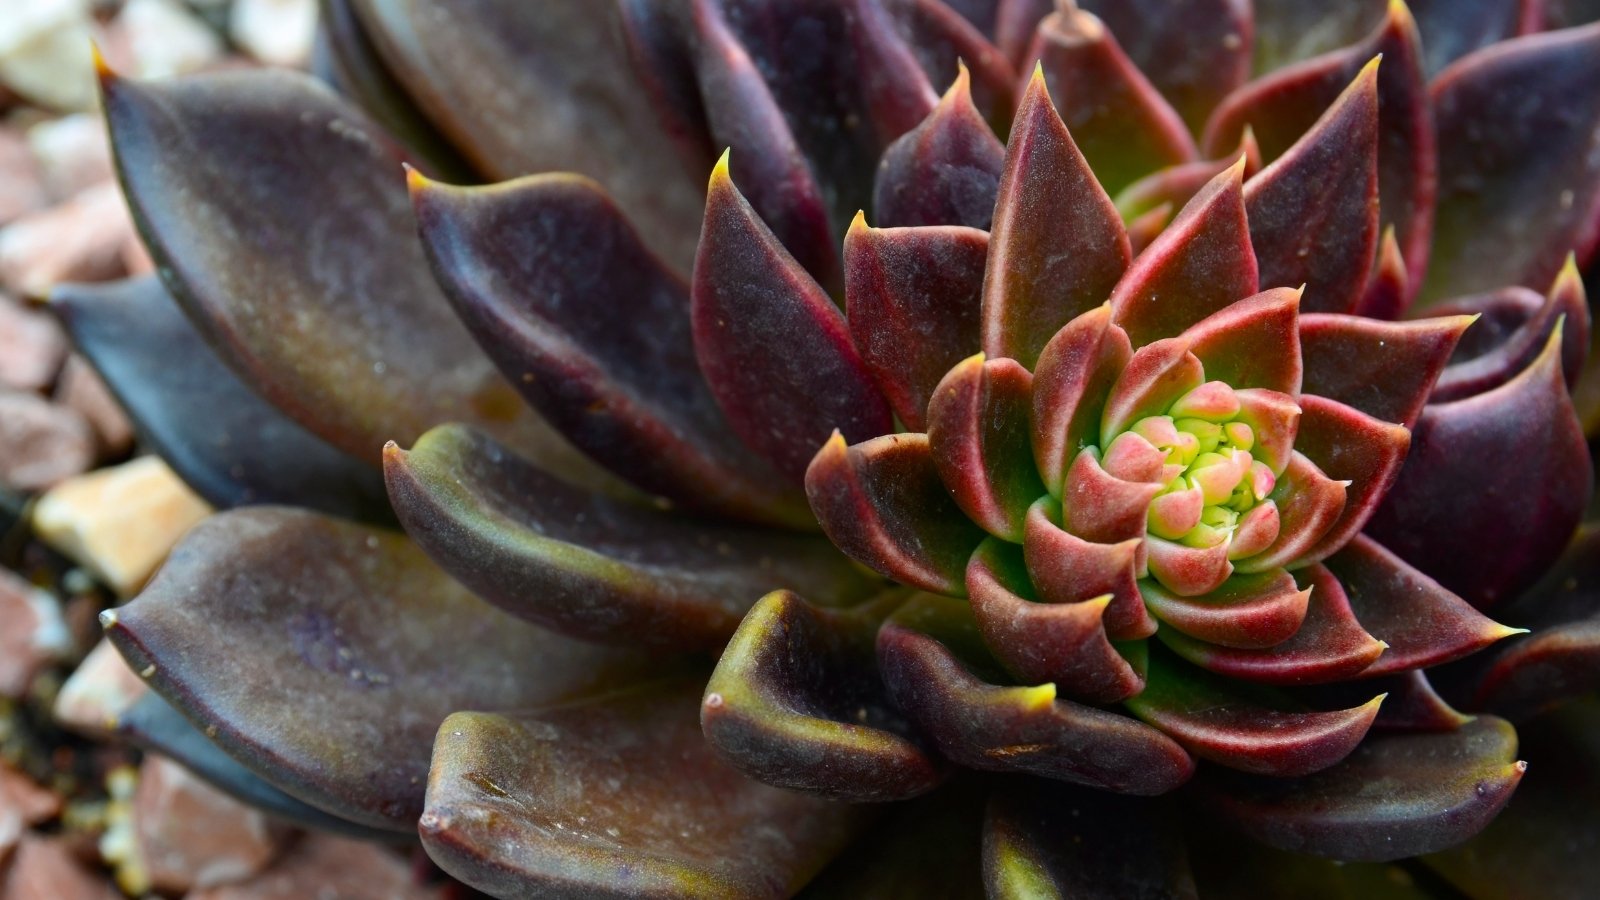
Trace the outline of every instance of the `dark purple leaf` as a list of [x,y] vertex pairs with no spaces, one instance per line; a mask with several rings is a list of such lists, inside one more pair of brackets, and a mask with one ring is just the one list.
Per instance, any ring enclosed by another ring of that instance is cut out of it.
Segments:
[[991,534],[1015,543],[1021,543],[1028,507],[1047,492],[1033,464],[1030,415],[1033,401],[1033,375],[1011,359],[984,360],[980,353],[955,366],[939,384],[928,407],[927,433],[930,450],[941,478],[957,504],[975,522]]
[[[873,210],[880,227],[962,225],[987,230],[992,222],[996,194],[1004,162],[1004,147],[971,101],[969,72],[963,64],[957,79],[931,114],[921,124],[895,141],[885,152],[876,174]],[[849,263],[846,249],[847,278]]]
[[1211,109],[1228,94],[1242,85],[1249,75],[1254,32],[1253,11],[1247,0],[1085,0],[1080,5],[1102,19],[1130,58],[1178,112],[1193,132],[1199,133]]

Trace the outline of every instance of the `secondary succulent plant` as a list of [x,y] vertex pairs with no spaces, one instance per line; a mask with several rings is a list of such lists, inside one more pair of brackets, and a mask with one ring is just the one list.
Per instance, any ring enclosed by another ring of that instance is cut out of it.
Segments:
[[[1564,645],[1520,643],[1449,682],[1508,715],[1593,686],[1591,540],[1576,530],[1593,483],[1582,423],[1596,421],[1582,270],[1600,237],[1600,25],[1514,37],[1583,14],[1576,3],[1415,4],[1386,3],[1104,2],[861,0],[560,2],[358,0],[324,3],[324,73],[373,115],[296,75],[227,74],[140,85],[105,75],[104,99],[126,195],[163,278],[58,297],[61,315],[157,449],[204,495],[228,510],[194,529],[142,596],[107,618],[111,638],[160,695],[129,711],[125,728],[279,812],[376,836],[415,832],[447,871],[494,894],[787,895],[809,886],[821,896],[893,891],[1194,895],[1274,891],[1298,878],[1355,891],[1387,867],[1330,867],[1262,845],[1347,860],[1392,861],[1466,840],[1503,807],[1524,773],[1509,723],[1455,713],[1422,673],[1512,634],[1477,610],[1566,610]],[[1260,843],[1178,827],[1169,791]],[[1438,870],[1490,884],[1502,869],[1479,853]],[[546,171],[486,188],[442,183]]]

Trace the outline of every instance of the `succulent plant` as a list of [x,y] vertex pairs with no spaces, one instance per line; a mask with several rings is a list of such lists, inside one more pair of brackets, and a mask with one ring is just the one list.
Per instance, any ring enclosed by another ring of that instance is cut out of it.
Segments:
[[[1583,275],[1600,242],[1600,29],[1581,2],[1382,2],[931,0],[332,1],[324,3],[322,74],[369,113],[300,75],[237,72],[142,84],[103,74],[104,103],[125,193],[161,278],[60,292],[54,305],[157,452],[222,511],[192,531],[140,597],[105,618],[112,641],[157,691],[124,716],[125,731],[277,813],[383,840],[416,834],[443,869],[493,895],[1276,896],[1303,891],[1426,897],[1441,878],[1491,897],[1513,892],[1527,859],[1549,863],[1543,885],[1580,884],[1595,864],[1547,835],[1560,790],[1491,825],[1507,836],[1427,858],[1483,830],[1525,779],[1515,729],[1496,715],[1463,716],[1442,697],[1518,719],[1596,688],[1594,533],[1580,528],[1594,478],[1584,427],[1600,424]],[[1596,794],[1593,708],[1581,703],[1533,723],[1565,789]],[[1551,628],[1474,654],[1520,631],[1494,619]]]

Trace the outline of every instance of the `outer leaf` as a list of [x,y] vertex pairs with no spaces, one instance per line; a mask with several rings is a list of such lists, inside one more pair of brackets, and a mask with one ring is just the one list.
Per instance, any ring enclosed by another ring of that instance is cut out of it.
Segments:
[[1004,163],[1005,149],[972,102],[969,73],[963,63],[956,80],[927,119],[891,144],[884,154],[875,179],[873,211],[881,226],[963,225],[987,230],[992,222],[995,199]]
[[[1375,55],[1383,57],[1377,88],[1381,110],[1378,155],[1381,227],[1394,227],[1412,291],[1419,287],[1428,267],[1437,174],[1434,131],[1422,58],[1422,42],[1407,6],[1403,3],[1380,0],[1340,3],[1336,7],[1293,0],[1258,9],[1257,71],[1265,53],[1284,36],[1321,43],[1311,52],[1333,51],[1296,66],[1278,69],[1230,95],[1216,110],[1207,125],[1202,147],[1211,156],[1235,145],[1246,125],[1253,130],[1266,160],[1274,160],[1304,134]],[[1366,28],[1369,21],[1374,29],[1363,39],[1344,47],[1360,33],[1346,27]],[[1364,20],[1359,7],[1364,3],[1374,14]]]
[[1189,849],[1196,879],[1205,897],[1226,897],[1232,900],[1276,900],[1290,896],[1300,900],[1344,900],[1353,896],[1369,900],[1436,900],[1437,894],[1401,864],[1349,863],[1271,849],[1194,815],[1190,817],[1188,833]]
[[790,591],[776,591],[753,606],[728,646],[705,689],[700,716],[706,739],[727,763],[761,782],[834,799],[856,802],[904,800],[935,788],[945,776],[944,765],[928,752],[890,701],[877,671],[873,640],[880,621],[905,598],[897,592],[865,607],[842,612],[817,609]]
[[417,824],[428,852],[447,872],[473,886],[501,897],[574,896],[599,897],[785,897],[796,891],[866,823],[863,811],[752,782],[717,759],[703,738],[693,716],[700,684],[691,679],[666,682],[515,716],[470,712],[455,713],[439,727],[427,794],[427,809]]
[[983,299],[982,349],[991,357],[1009,357],[1032,369],[1047,342],[1070,320],[1104,302],[1127,266],[1132,253],[1120,218],[1052,106],[1042,73],[1036,71],[1024,92],[1009,143],[996,206]]
[[988,650],[1007,671],[1023,683],[1053,683],[1060,693],[1094,702],[1119,702],[1143,688],[1143,674],[1109,642],[1103,619],[1111,598],[1107,596],[1075,603],[1038,603],[1019,547],[989,537],[974,554],[967,568],[966,581],[973,618]]
[[1527,763],[1516,762],[1516,733],[1507,722],[1485,715],[1451,733],[1381,734],[1368,739],[1344,763],[1305,778],[1286,780],[1212,774],[1196,783],[1196,793],[1204,807],[1268,846],[1343,860],[1384,861],[1430,852],[1456,844],[1484,827],[1504,806],[1521,779]]
[[1383,322],[1360,316],[1308,314],[1300,318],[1300,339],[1305,370],[1305,391],[1339,402],[1386,421],[1413,427],[1435,383],[1474,317],[1466,316],[1444,316],[1408,322]]
[[1210,110],[1224,97],[1243,84],[1249,75],[1254,29],[1251,5],[1242,0],[1086,0],[1079,5],[1101,17],[1128,56],[1172,105],[1193,132],[1199,132]]
[[326,444],[257,396],[226,367],[188,322],[155,276],[102,286],[61,286],[52,292],[51,306],[68,330],[76,347],[103,377],[147,444],[207,501],[220,508],[257,503],[287,503],[383,521],[392,518],[378,471]]
[[479,433],[459,426],[444,426],[423,436],[409,452],[391,444],[385,458],[391,499],[407,531],[430,556],[476,593],[507,611],[560,632],[591,640],[684,648],[716,648],[731,635],[751,603],[765,593],[787,584],[833,602],[864,597],[871,585],[842,557],[818,537],[736,526],[696,523],[568,487]]
[[1034,376],[1012,359],[985,360],[979,354],[952,368],[936,388],[928,408],[928,443],[942,480],[964,512],[989,533],[1015,543],[1021,543],[1028,506],[1047,492],[1032,464],[1030,419]]
[[579,448],[641,488],[700,511],[804,526],[809,518],[797,490],[784,484],[731,433],[697,365],[689,311],[689,288],[651,253],[605,192],[590,180],[567,175],[540,175],[488,188],[462,189],[431,182],[413,173],[411,183],[421,234],[437,278],[467,326],[510,382]]
[[1335,712],[1302,711],[1288,698],[1251,686],[1227,681],[1184,663],[1160,648],[1151,648],[1146,690],[1125,704],[1136,715],[1169,734],[1193,754],[1232,769],[1277,777],[1300,775],[1325,769],[1349,755],[1368,731],[1383,697],[1377,697],[1363,705]]
[[338,833],[373,841],[398,842],[406,840],[405,836],[393,831],[366,827],[345,820],[302,802],[276,788],[212,743],[205,733],[157,693],[147,692],[116,718],[116,733],[144,751],[163,754],[176,761],[209,783],[242,802],[300,826]]
[[1351,605],[1338,580],[1320,564],[1296,573],[1296,583],[1310,594],[1309,608],[1301,627],[1287,640],[1265,649],[1227,647],[1199,640],[1174,629],[1162,629],[1156,634],[1166,646],[1190,662],[1221,675],[1253,682],[1282,685],[1318,684],[1346,680],[1368,669],[1387,647],[1367,632],[1352,611]]
[[981,293],[988,248],[988,234],[961,226],[879,229],[869,228],[859,215],[845,238],[848,328],[862,359],[902,423],[910,430],[925,430],[927,405],[938,383],[950,369],[978,347]]
[[1058,786],[1012,782],[1001,787],[991,798],[984,820],[984,874],[988,897],[1018,900],[1050,896],[1102,900],[1132,897],[1157,897],[1192,900],[1197,897],[1186,850],[1172,809],[1159,801],[1136,800]]
[[[1130,221],[1130,229],[1155,215],[1155,211],[1163,207],[1178,208],[1185,204],[1208,183],[1243,157],[1245,161],[1244,179],[1248,182],[1262,167],[1261,153],[1252,133],[1248,127],[1242,133],[1238,147],[1220,157],[1172,166],[1149,174],[1132,183],[1115,197],[1115,201],[1125,220]],[[1167,224],[1163,216],[1155,233]],[[1149,246],[1147,241],[1142,245],[1136,245],[1136,255],[1140,246]]]
[[428,770],[428,736],[451,711],[465,707],[508,708],[543,703],[633,677],[662,663],[640,654],[576,643],[504,615],[465,592],[402,536],[287,508],[257,508],[216,514],[190,531],[143,594],[124,607],[104,614],[109,636],[134,669],[226,751],[281,790],[320,809],[369,827],[410,832],[422,808],[422,781]]
[[[1568,252],[1576,252],[1580,266],[1587,263],[1600,240],[1600,36],[1599,24],[1508,41],[1465,58],[1441,75],[1432,90],[1441,149],[1436,247],[1437,258],[1420,297],[1429,302],[1516,283],[1540,289],[1554,280]],[[1487,177],[1504,171],[1509,177]]]
[[[1468,399],[1426,407],[1413,432],[1412,449],[1398,480],[1369,525],[1370,533],[1383,544],[1482,610],[1531,584],[1558,556],[1582,515],[1592,487],[1593,475],[1583,435],[1561,374],[1559,334],[1553,334],[1537,361],[1506,385]],[[1490,505],[1480,501],[1485,496],[1516,498],[1514,503]]]
[[1259,74],[1272,72],[1330,51],[1356,40],[1382,18],[1388,0],[1354,0],[1331,7],[1311,0],[1267,0],[1253,5],[1256,33],[1254,72]]
[[1113,195],[1152,170],[1197,160],[1198,152],[1183,120],[1127,56],[1098,17],[1071,4],[1058,4],[1057,11],[1040,22],[1029,55],[1038,59],[1059,114],[1105,190]]
[[1193,197],[1162,234],[1137,259],[1111,295],[1114,319],[1125,329],[1135,348],[1177,335],[1195,323],[1233,303],[1257,293],[1257,264],[1251,245],[1242,191],[1243,158],[1211,181]]
[[812,508],[829,539],[845,554],[884,575],[911,586],[957,596],[962,593],[966,561],[985,535],[953,502],[940,479],[924,434],[887,435],[849,448],[837,434],[818,453],[807,474],[806,485]]
[[314,82],[288,72],[221,73],[154,84],[137,84],[110,77],[104,85],[105,105],[124,189],[146,242],[174,295],[207,340],[248,385],[303,426],[356,457],[375,461],[385,439],[410,440],[440,421],[466,420],[492,430],[554,471],[600,484],[599,472],[539,421],[526,414],[512,391],[481,355],[429,278],[398,172],[400,153],[370,121]]
[[1052,685],[1033,687],[1001,687],[975,674],[967,660],[985,657],[972,622],[958,600],[921,595],[891,617],[878,634],[878,660],[894,701],[948,758],[963,765],[988,771],[1021,772],[1120,792],[1145,795],[1169,792],[1189,779],[1194,763],[1178,745],[1157,730],[1126,717],[1057,698]]
[[1364,628],[1388,645],[1383,655],[1362,674],[1374,676],[1433,666],[1465,656],[1517,632],[1496,623],[1476,612],[1466,603],[1368,537],[1359,534],[1339,552],[1328,558],[1326,563],[1348,595],[1350,605]]
[[[699,159],[691,166],[669,149],[670,139],[633,80],[614,5],[568,0],[530,5],[512,0],[350,0],[387,66],[417,105],[474,166],[495,180],[557,169],[583,173],[605,184],[654,247],[677,265],[686,267],[693,254],[695,224],[701,201],[692,172],[704,170]],[[641,154],[640,147],[657,147],[661,152]]]
[[800,481],[816,449],[837,428],[853,443],[893,431],[891,412],[851,341],[844,319],[828,297],[778,241],[731,182],[725,156],[712,175],[693,285],[693,331],[700,367],[730,424],[745,443],[772,463],[782,475]]
[[1245,193],[1251,241],[1259,263],[1261,283],[1272,286],[1306,285],[1305,309],[1313,312],[1349,312],[1355,307],[1365,287],[1378,241],[1378,151],[1379,121],[1378,70],[1376,61],[1368,64],[1320,118],[1291,148],[1247,183]]
[[[1576,392],[1591,340],[1591,321],[1582,280],[1570,255],[1549,293],[1534,306],[1535,311],[1502,340],[1469,359],[1458,359],[1445,369],[1429,399],[1436,403],[1463,398],[1504,384],[1534,361],[1554,330],[1561,328],[1562,364],[1567,386]],[[1448,306],[1465,310],[1483,304],[1486,316],[1494,316],[1503,299],[1508,307],[1528,299],[1520,288],[1458,300]],[[1480,338],[1473,350],[1479,349],[1486,342]]]

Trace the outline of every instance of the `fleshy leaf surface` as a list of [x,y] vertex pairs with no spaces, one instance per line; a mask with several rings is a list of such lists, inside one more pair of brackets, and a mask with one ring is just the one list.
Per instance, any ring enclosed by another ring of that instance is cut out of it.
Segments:
[[282,506],[244,509],[214,515],[191,530],[141,596],[105,616],[109,636],[133,669],[232,756],[289,795],[345,819],[380,829],[411,831],[421,811],[430,735],[447,715],[460,708],[514,708],[546,703],[660,670],[664,662],[642,654],[581,644],[504,615],[460,587],[401,535]]
[[1348,405],[1383,420],[1413,427],[1438,378],[1465,333],[1475,324],[1472,316],[1442,316],[1407,322],[1386,322],[1362,316],[1310,313],[1300,318],[1300,341],[1305,372],[1304,391]]
[[1033,465],[1030,419],[1033,399],[1033,374],[1011,359],[985,360],[980,353],[955,366],[938,385],[928,407],[928,444],[941,478],[957,504],[975,522],[991,534],[1014,543],[1022,542],[1028,507],[1046,491]]
[[988,231],[993,218],[995,199],[1004,163],[1005,149],[972,101],[970,73],[963,64],[957,78],[927,119],[891,144],[880,163],[875,180],[873,212],[881,227],[963,225]]
[[1224,97],[1242,85],[1249,76],[1254,30],[1251,4],[1244,0],[1084,0],[1078,4],[1101,18],[1127,54],[1195,133],[1200,131],[1210,110]]
[[454,877],[496,896],[675,897],[790,896],[843,847],[868,817],[862,808],[833,803],[753,782],[718,759],[702,736],[695,717],[700,682],[690,679],[666,681],[525,713],[458,712],[439,726],[425,810],[417,825],[430,856]]
[[590,640],[694,649],[718,647],[732,634],[749,606],[766,592],[788,585],[830,603],[859,599],[871,590],[869,580],[818,536],[689,520],[566,486],[479,432],[452,424],[428,432],[408,452],[392,444],[385,457],[391,499],[408,533],[437,563],[482,597],[509,612],[555,630]]

